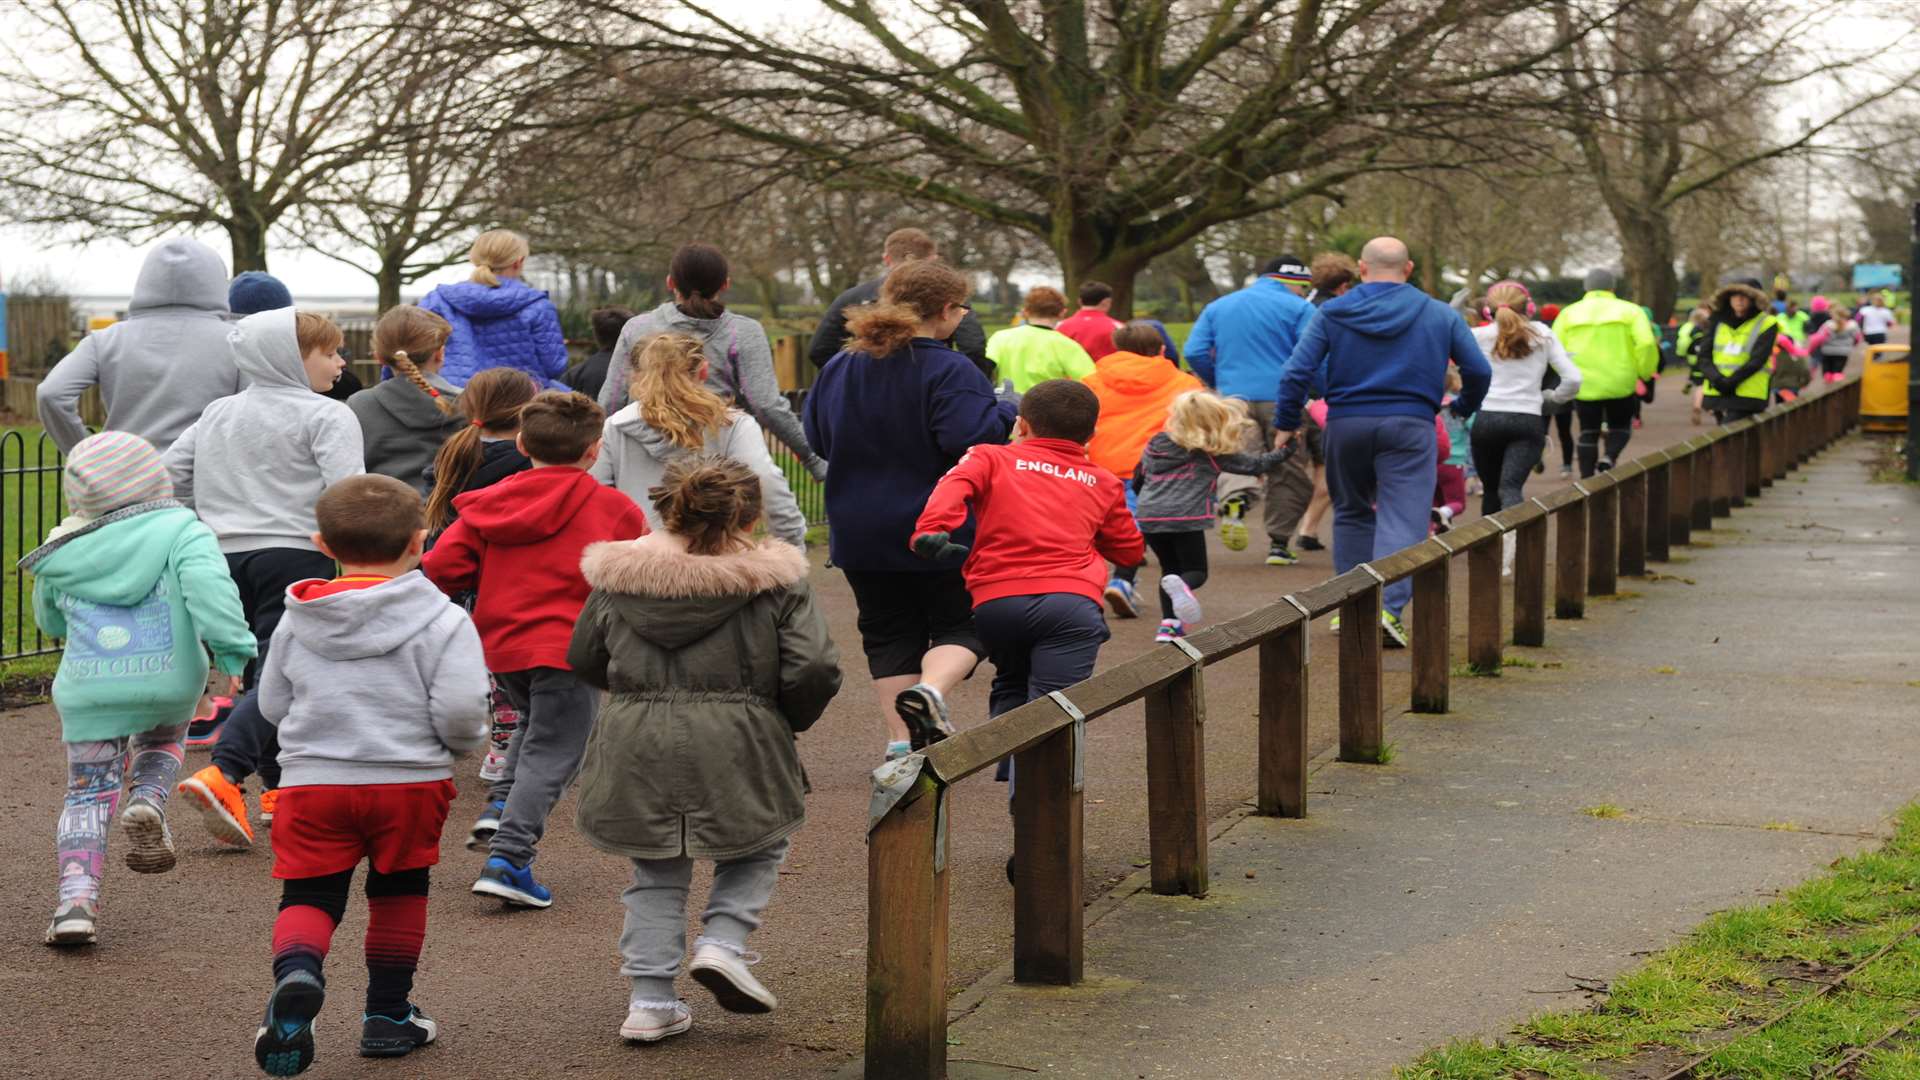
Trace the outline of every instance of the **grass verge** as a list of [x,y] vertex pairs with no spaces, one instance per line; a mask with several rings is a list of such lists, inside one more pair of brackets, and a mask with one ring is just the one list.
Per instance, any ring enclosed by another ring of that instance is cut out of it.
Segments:
[[1920,1077],[1920,803],[1902,811],[1895,837],[1879,850],[1843,860],[1771,903],[1722,911],[1697,928],[1687,942],[1654,955],[1644,966],[1613,983],[1601,1004],[1587,1011],[1542,1013],[1503,1040],[1454,1042],[1394,1071],[1397,1080],[1601,1080],[1626,1075],[1660,1075],[1701,1057],[1689,1075],[1697,1080],[1831,1076],[1870,1080]]

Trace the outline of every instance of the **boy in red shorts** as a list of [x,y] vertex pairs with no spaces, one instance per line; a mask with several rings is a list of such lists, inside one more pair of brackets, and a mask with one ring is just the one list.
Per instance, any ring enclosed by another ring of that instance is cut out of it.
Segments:
[[490,715],[489,684],[479,637],[467,615],[417,570],[425,538],[422,500],[411,486],[388,477],[363,474],[329,486],[316,503],[316,547],[341,565],[339,577],[293,584],[261,677],[259,702],[265,718],[277,727],[282,781],[273,834],[274,876],[284,882],[273,938],[274,988],[254,1044],[256,1061],[269,1075],[290,1076],[304,1071],[314,1060],[313,1021],[324,1000],[323,960],[345,908],[355,866],[367,860],[368,923],[365,943],[368,983],[360,1046],[362,1056],[400,1056],[435,1039],[436,1024],[408,1000],[425,932],[429,872],[454,793],[453,759],[483,744]]

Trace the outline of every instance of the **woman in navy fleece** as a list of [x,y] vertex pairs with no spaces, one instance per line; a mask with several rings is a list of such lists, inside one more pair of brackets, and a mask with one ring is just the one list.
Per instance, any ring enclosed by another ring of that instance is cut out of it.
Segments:
[[[852,340],[824,366],[805,403],[805,436],[812,448],[828,462],[825,493],[832,563],[844,572],[857,600],[859,629],[888,733],[889,761],[951,732],[944,696],[970,674],[985,653],[973,627],[973,604],[956,558],[929,561],[916,557],[908,546],[914,525],[936,483],[974,444],[1006,442],[1016,416],[1015,402],[997,400],[991,383],[968,358],[943,344],[966,315],[969,290],[965,277],[935,260],[916,260],[893,269],[882,284],[879,303],[855,309],[847,321]],[[972,520],[951,536],[955,545],[972,545]]]

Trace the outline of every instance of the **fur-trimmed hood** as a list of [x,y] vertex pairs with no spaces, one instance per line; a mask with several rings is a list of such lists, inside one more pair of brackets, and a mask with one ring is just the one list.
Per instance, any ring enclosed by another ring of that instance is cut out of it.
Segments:
[[1712,302],[1713,317],[1715,321],[1731,326],[1743,325],[1746,320],[1737,320],[1731,310],[1730,300],[1735,295],[1746,295],[1752,303],[1755,315],[1770,312],[1769,300],[1760,289],[1741,281],[1722,286],[1714,295]]
[[761,594],[789,589],[804,582],[810,566],[804,554],[789,544],[768,540],[741,551],[718,555],[695,555],[686,550],[684,538],[658,531],[636,541],[596,543],[586,548],[582,561],[583,576],[594,589],[612,595],[614,609],[636,634],[668,649],[681,648],[713,632]]

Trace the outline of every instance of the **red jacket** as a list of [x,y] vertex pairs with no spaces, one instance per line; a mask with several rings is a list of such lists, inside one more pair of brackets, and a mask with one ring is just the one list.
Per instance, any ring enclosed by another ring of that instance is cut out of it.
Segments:
[[1108,579],[1106,561],[1129,567],[1142,561],[1145,542],[1126,505],[1122,484],[1112,473],[1090,462],[1084,445],[1063,439],[1035,438],[1011,445],[975,445],[936,485],[916,525],[913,535],[956,530],[967,518],[970,503],[977,522],[975,543],[962,568],[975,606],[1003,597],[1060,593],[1081,595],[1099,603]]
[[423,572],[446,593],[478,592],[472,619],[480,633],[488,668],[497,674],[541,667],[568,669],[567,654],[574,626],[590,590],[580,567],[585,546],[599,541],[636,539],[648,532],[643,512],[629,497],[594,480],[586,471],[568,466],[545,466],[518,473],[493,485],[458,496],[453,502],[458,515],[423,560]]
[[1098,309],[1083,307],[1056,325],[1056,330],[1074,340],[1084,348],[1095,362],[1116,351],[1112,336],[1114,331],[1125,324]]

